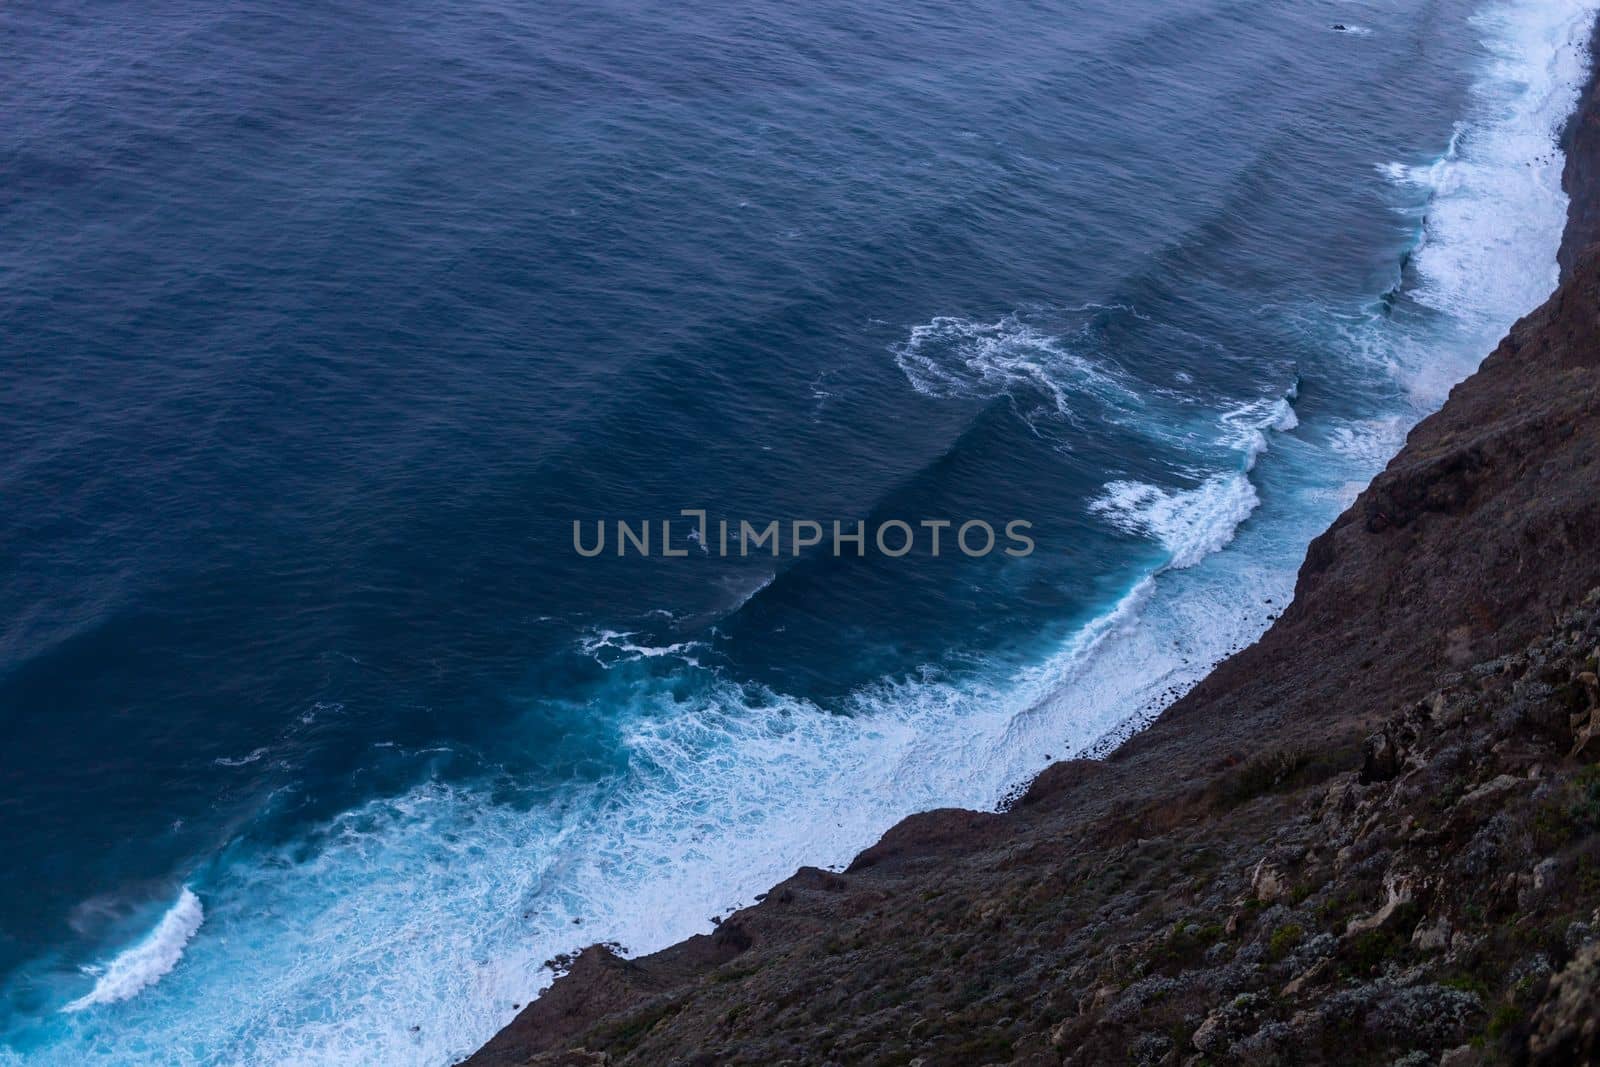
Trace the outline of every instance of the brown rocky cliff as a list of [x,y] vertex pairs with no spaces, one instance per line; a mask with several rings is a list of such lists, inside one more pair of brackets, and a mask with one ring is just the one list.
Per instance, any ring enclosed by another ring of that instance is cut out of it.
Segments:
[[1105,762],[1074,761],[1049,768],[1009,813],[929,812],[904,821],[839,875],[806,868],[708,934],[633,961],[593,947],[469,1063],[881,1063],[885,1064],[1287,1062],[1595,1062],[1594,984],[1600,917],[1600,687],[1600,597],[1600,519],[1600,254],[1583,255],[1600,234],[1600,119],[1592,91],[1572,126],[1567,177],[1575,194],[1558,292],[1522,321],[1308,552],[1293,603],[1260,642],[1237,655]]
[[[1562,183],[1570,195],[1567,223],[1557,258],[1564,278],[1570,274],[1579,258],[1600,240],[1600,196],[1593,191],[1600,190],[1600,92],[1593,79],[1581,98],[1564,134],[1563,147],[1566,153]],[[1590,39],[1589,52],[1591,57],[1600,56],[1600,23],[1598,21]]]

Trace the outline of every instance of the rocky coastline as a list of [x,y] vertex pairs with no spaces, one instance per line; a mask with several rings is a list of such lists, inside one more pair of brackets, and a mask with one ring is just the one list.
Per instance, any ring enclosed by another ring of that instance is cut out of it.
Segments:
[[1569,127],[1566,181],[1572,200],[1557,292],[1522,320],[1307,553],[1292,603],[1257,644],[1239,653],[1106,760],[1055,763],[1004,813],[938,810],[904,820],[839,874],[807,867],[707,934],[635,960],[594,945],[467,1064],[717,1064],[1199,1064],[1203,1063],[1576,1064],[1600,1062],[1600,514],[1600,93],[1591,83]]

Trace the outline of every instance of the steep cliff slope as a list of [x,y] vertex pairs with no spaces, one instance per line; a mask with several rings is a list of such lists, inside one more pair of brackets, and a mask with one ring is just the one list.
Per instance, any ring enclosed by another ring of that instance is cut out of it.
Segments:
[[1588,251],[1600,229],[1600,114],[1592,91],[1574,122],[1567,177],[1575,195],[1558,292],[1521,322],[1308,552],[1291,606],[1259,643],[1237,655],[1109,760],[1052,766],[1009,813],[934,811],[905,820],[841,874],[805,869],[707,935],[633,961],[594,946],[469,1063],[476,1064],[879,1064],[1287,1062],[1595,1062],[1600,1053],[1600,683],[1600,251]]

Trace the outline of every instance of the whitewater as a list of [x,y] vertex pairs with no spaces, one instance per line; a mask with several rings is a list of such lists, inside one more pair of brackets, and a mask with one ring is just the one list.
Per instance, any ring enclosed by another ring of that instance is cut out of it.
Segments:
[[643,954],[696,934],[806,864],[839,868],[901,817],[936,806],[994,809],[1055,758],[1104,754],[1192,687],[1217,662],[1256,639],[1289,600],[1304,545],[1336,515],[1517,319],[1553,290],[1565,208],[1558,137],[1588,72],[1584,48],[1596,3],[1515,0],[1474,17],[1485,58],[1447,152],[1435,161],[1373,160],[1374,180],[1388,183],[1418,233],[1402,285],[1422,314],[1394,316],[1376,292],[1365,307],[1280,309],[1396,390],[1393,406],[1369,419],[1310,421],[1295,406],[1315,382],[1276,382],[1261,395],[1212,409],[1138,395],[1115,371],[1019,316],[994,321],[936,307],[886,354],[912,389],[939,400],[1010,398],[1015,416],[1046,439],[1067,441],[1072,422],[1099,408],[1187,449],[1191,476],[1170,485],[1109,477],[1086,509],[1090,518],[1150,545],[1154,562],[1137,582],[1025,663],[1003,662],[956,680],[935,670],[858,689],[843,714],[703,666],[693,642],[651,645],[630,631],[604,629],[578,645],[610,673],[609,698],[621,707],[618,766],[598,783],[530,789],[511,779],[466,784],[432,781],[339,814],[304,839],[254,853],[221,852],[174,887],[169,908],[142,934],[83,973],[79,990],[5,1038],[30,1049],[0,1051],[0,1063],[446,1064],[475,1049],[555,976],[547,962],[591,942]]

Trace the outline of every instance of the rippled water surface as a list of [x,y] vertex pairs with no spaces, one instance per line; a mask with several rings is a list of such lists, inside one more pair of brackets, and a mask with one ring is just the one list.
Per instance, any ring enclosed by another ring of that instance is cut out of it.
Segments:
[[[1549,292],[1564,209],[1556,137],[1582,79],[1590,0],[1244,4],[1225,2],[750,3],[45,3],[0,11],[8,58],[0,73],[0,848],[0,1063],[447,1063],[487,1038],[549,977],[544,960],[597,939],[643,952],[695,932],[804,863],[841,864],[900,816],[935,804],[993,805],[1053,757],[1106,749],[1267,625],[1289,596],[1302,550],[1512,322]],[[789,556],[579,557],[572,520],[657,520],[684,507],[731,519],[1031,521],[1033,555]]]

